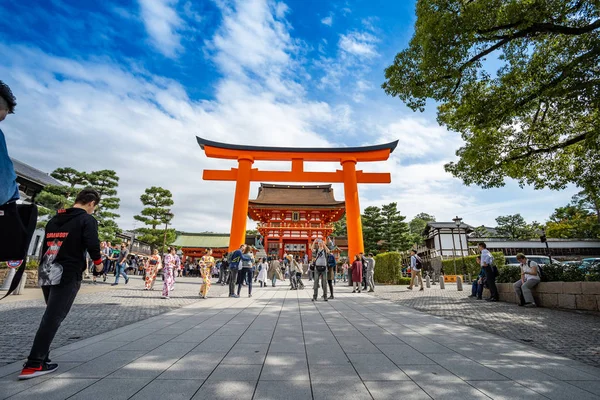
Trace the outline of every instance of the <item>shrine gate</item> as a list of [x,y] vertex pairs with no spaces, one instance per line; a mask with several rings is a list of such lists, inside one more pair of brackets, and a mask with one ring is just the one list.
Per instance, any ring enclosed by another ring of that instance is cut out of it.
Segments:
[[[343,183],[345,200],[348,237],[348,254],[351,259],[357,254],[364,251],[358,188],[358,184],[388,184],[392,181],[389,173],[370,173],[355,169],[358,162],[386,161],[397,145],[398,141],[380,145],[357,147],[327,148],[303,148],[269,147],[237,145],[216,142],[197,137],[197,142],[204,151],[207,157],[224,159],[237,160],[239,167],[228,170],[203,170],[203,180],[235,181],[236,185],[230,235],[229,250],[234,252],[245,240],[246,226],[248,213],[250,190],[250,182],[314,182]],[[291,171],[262,171],[252,167],[253,161],[291,161]],[[343,169],[332,172],[304,172],[304,161],[313,162],[339,162]]]

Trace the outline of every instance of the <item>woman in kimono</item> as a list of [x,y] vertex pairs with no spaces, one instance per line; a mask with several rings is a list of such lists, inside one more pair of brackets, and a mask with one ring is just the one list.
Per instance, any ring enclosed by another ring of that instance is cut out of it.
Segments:
[[201,299],[206,299],[211,285],[212,270],[215,265],[214,257],[212,257],[212,249],[209,248],[201,259],[200,264],[200,271],[203,282],[200,287],[200,291],[199,294]]
[[169,299],[169,293],[173,290],[174,286],[174,273],[177,268],[179,259],[176,254],[176,249],[173,247],[169,247],[169,252],[164,258],[163,272],[164,280],[162,296],[163,299]]
[[161,268],[161,263],[159,254],[158,249],[155,249],[152,256],[146,261],[145,268],[146,275],[145,278],[145,290],[153,290],[153,286],[158,272]]
[[266,284],[268,277],[268,264],[266,258],[262,258],[260,265],[259,263],[258,282],[259,280],[260,284],[261,287],[265,286],[266,288]]
[[363,270],[362,266],[361,257],[357,254],[351,268],[352,270],[353,293],[357,293],[355,292],[361,293],[362,274]]

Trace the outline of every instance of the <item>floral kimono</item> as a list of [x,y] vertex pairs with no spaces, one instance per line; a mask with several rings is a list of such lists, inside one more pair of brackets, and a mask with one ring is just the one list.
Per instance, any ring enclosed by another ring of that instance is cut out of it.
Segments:
[[163,270],[164,280],[162,296],[168,298],[170,293],[174,287],[174,272],[178,266],[179,258],[175,255],[167,254],[164,259],[164,266]]
[[212,269],[215,264],[214,257],[205,255],[201,259],[200,266],[200,270],[203,281],[200,288],[200,293],[201,298],[206,298],[210,288],[211,284],[211,279]]
[[146,273],[145,282],[145,290],[153,290],[153,286],[157,275],[158,270],[160,267],[160,255],[154,255],[146,262],[145,269]]

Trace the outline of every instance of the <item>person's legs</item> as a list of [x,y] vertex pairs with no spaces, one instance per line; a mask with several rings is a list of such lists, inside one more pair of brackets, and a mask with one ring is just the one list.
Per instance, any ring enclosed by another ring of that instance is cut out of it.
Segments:
[[374,283],[374,272],[375,271],[372,270],[368,271],[368,276],[367,281],[370,288],[369,292],[370,291],[374,291],[375,284]]
[[416,274],[418,278],[418,282],[421,288],[420,290],[423,290],[424,287],[423,282],[422,275],[422,271],[417,271]]
[[250,268],[247,272],[248,278],[248,293],[249,297],[251,297],[252,291],[253,278],[252,280],[253,273],[251,269]]
[[229,276],[229,295],[232,296],[235,294],[235,287],[237,283],[237,279],[238,271],[237,269],[230,269]]
[[327,299],[327,284],[328,280],[327,277],[328,277],[327,272],[327,268],[321,275],[321,279],[323,291],[323,297],[326,301]]
[[535,302],[531,289],[536,286],[539,282],[538,280],[527,280],[521,287],[525,304],[535,304]]
[[470,297],[477,297],[478,281],[476,280],[472,282],[472,292]]
[[319,284],[318,273],[315,268],[314,274],[315,272],[315,277],[313,287],[313,299],[316,299],[318,296]]
[[414,270],[411,270],[411,278],[409,286],[409,289],[412,289],[414,286],[414,282],[416,275]]
[[173,273],[173,272],[172,268],[164,268],[163,271],[163,275],[164,279],[162,296],[168,298],[172,289]]
[[46,309],[39,326],[26,365],[28,367],[38,367],[48,359],[50,346],[62,322],[68,314],[78,292],[80,288],[81,282],[74,281],[69,283],[53,286],[44,286],[42,288],[46,302]]
[[522,280],[520,279],[513,284],[513,288],[518,299],[519,299],[519,303],[520,305],[524,305],[525,304],[525,300],[523,295],[523,291],[521,288],[523,284]]

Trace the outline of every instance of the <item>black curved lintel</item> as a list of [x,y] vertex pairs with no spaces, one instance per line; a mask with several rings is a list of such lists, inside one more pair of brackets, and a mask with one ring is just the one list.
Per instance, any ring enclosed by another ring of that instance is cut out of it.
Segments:
[[384,144],[358,147],[321,148],[270,147],[231,144],[212,141],[197,136],[197,141],[202,150],[206,146],[231,150],[250,151],[281,152],[312,153],[328,153],[332,152],[343,153],[368,152],[382,150],[390,150],[390,154],[394,151],[398,144],[398,140]]

